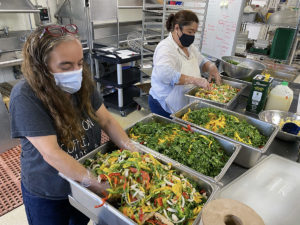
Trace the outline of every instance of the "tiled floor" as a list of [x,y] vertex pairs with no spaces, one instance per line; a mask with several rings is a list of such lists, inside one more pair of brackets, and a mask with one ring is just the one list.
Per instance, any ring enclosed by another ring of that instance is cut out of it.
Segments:
[[[4,215],[0,217],[0,224],[3,225],[28,225],[25,212],[24,206],[23,205],[19,207]],[[110,109],[109,110],[117,121],[118,121],[123,128],[127,128],[128,127],[140,119],[148,114],[149,112],[143,109],[139,111],[134,111],[126,116],[127,117],[121,117],[118,111],[117,111]],[[93,224],[94,223],[90,222],[89,225]]]

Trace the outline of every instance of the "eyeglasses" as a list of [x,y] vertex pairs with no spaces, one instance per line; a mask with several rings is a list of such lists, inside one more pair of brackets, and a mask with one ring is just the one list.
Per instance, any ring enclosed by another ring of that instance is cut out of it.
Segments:
[[73,34],[73,35],[78,33],[78,27],[74,24],[69,24],[64,26],[56,25],[50,25],[45,27],[41,35],[40,34],[40,39],[42,38],[45,33],[46,33],[52,36],[57,37],[62,36],[66,33]]

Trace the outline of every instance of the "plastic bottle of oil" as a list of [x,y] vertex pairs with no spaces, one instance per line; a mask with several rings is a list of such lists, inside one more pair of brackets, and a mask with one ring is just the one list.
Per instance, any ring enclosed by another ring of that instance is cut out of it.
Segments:
[[266,110],[275,110],[288,111],[290,107],[293,100],[293,92],[288,86],[288,82],[283,82],[279,85],[278,85],[271,90],[269,95],[265,109]]

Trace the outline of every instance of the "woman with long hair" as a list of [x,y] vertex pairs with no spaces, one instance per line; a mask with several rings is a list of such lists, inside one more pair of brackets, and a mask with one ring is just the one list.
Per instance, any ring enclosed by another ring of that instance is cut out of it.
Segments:
[[[151,79],[151,86],[149,98],[149,105],[152,112],[166,117],[170,117],[170,114],[175,112],[189,103],[188,98],[184,96],[184,93],[194,85],[208,89],[210,88],[208,81],[211,81],[213,77],[218,85],[221,81],[219,72],[215,65],[205,58],[193,44],[199,23],[197,16],[194,12],[187,10],[182,10],[174,14],[170,14],[166,23],[166,27],[170,35],[159,43],[155,50],[153,58],[153,69]],[[201,77],[201,73],[205,72],[209,73],[209,79],[207,80]]]
[[107,183],[99,183],[97,179],[76,160],[99,146],[101,137],[101,128],[107,133],[113,142],[121,148],[135,150],[134,146],[122,128],[106,109],[92,79],[92,75],[83,60],[83,52],[80,40],[76,37],[77,29],[75,24],[63,26],[55,25],[38,27],[29,37],[23,47],[23,58],[22,71],[25,78],[15,85],[11,93],[10,110],[12,134],[12,138],[20,138],[22,148],[21,159],[21,183],[23,199],[28,220],[30,225],[48,225],[87,224],[89,219],[70,205],[68,201],[68,195],[70,191],[70,187],[67,181],[61,178],[58,174],[60,172],[87,187],[96,193],[102,194],[108,187]]

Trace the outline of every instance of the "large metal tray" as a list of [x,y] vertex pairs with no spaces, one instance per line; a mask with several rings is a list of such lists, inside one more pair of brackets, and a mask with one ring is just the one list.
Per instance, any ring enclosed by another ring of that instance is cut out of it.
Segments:
[[[183,168],[191,174],[204,176],[208,179],[212,180],[214,182],[218,182],[224,176],[226,172],[237,156],[241,148],[240,144],[235,144],[215,135],[212,134],[213,137],[218,141],[225,151],[228,156],[230,156],[229,160],[227,162],[223,168],[217,176],[213,177],[207,176],[196,171],[160,153],[136,142],[139,145],[149,153],[150,153],[157,156],[158,158],[163,159],[169,161],[173,164]],[[183,126],[187,126],[186,125],[155,114],[149,114],[149,115],[143,118],[136,123],[140,123],[138,122],[147,123],[152,122],[169,123],[174,123],[179,124]],[[197,129],[192,128],[191,127],[192,131],[197,132],[203,135],[211,135],[211,134],[208,133]],[[128,134],[130,130],[136,124],[133,124],[133,125],[126,129],[127,134]]]
[[[194,127],[201,130],[205,130],[205,131],[223,138],[234,143],[242,145],[242,148],[235,160],[236,163],[244,167],[249,168],[255,165],[263,153],[265,153],[276,136],[279,130],[278,126],[269,123],[241,114],[219,107],[207,103],[201,102],[193,102],[180,110],[171,115],[171,117],[178,121],[182,123],[189,124]],[[268,141],[263,148],[257,148],[235,140],[228,137],[212,131],[204,128],[195,124],[181,119],[184,114],[188,112],[188,109],[195,110],[202,108],[216,108],[221,110],[227,113],[235,116],[240,119],[243,119],[254,126],[264,135],[268,137]]]
[[193,100],[197,100],[206,102],[222,107],[229,108],[233,108],[237,102],[238,98],[243,92],[247,87],[247,85],[240,82],[231,81],[229,80],[224,79],[221,81],[225,84],[227,84],[235,88],[241,89],[240,90],[230,101],[226,103],[222,103],[211,100],[206,99],[204,98],[196,97],[195,94],[198,91],[199,87],[194,87],[184,94],[186,96]]
[[[71,204],[87,216],[97,224],[101,224],[128,225],[137,225],[134,221],[127,217],[114,207],[107,202],[100,208],[94,208],[94,206],[102,203],[102,199],[97,195],[86,188],[82,186],[77,182],[71,179],[60,173],[58,174],[65,179],[70,183],[71,191],[69,198]],[[172,168],[183,174],[185,176],[194,181],[199,185],[206,190],[208,199],[207,202],[208,202],[212,199],[219,188],[219,186],[209,180],[205,177],[199,174],[190,174],[190,171],[178,164],[173,164]],[[91,158],[99,151],[103,153],[111,152],[118,149],[112,142],[108,142],[88,154],[79,160],[80,163],[83,163],[86,159]],[[173,163],[166,158],[161,159],[156,155],[152,155],[157,159],[163,163]],[[201,212],[200,212],[194,222],[194,225],[198,224],[201,218]],[[142,148],[138,149],[143,153],[149,153]]]

